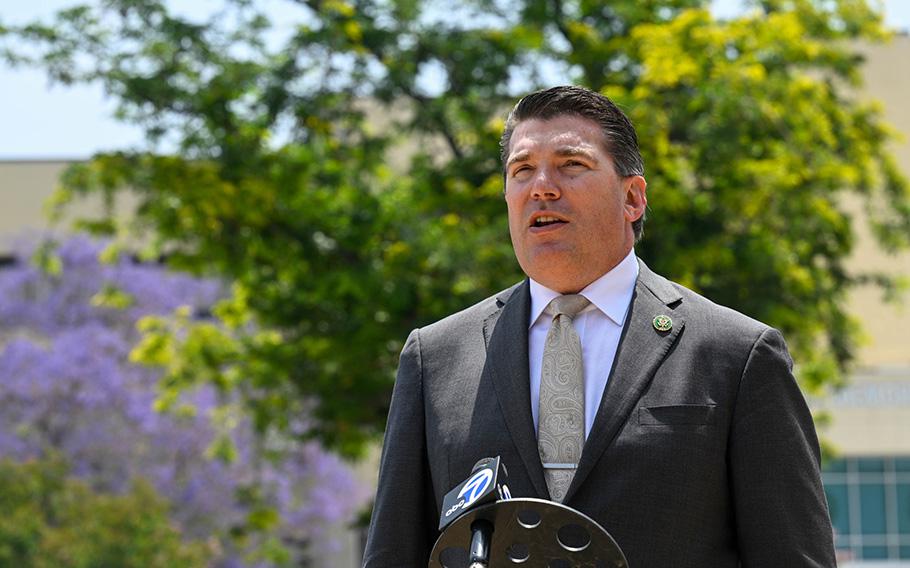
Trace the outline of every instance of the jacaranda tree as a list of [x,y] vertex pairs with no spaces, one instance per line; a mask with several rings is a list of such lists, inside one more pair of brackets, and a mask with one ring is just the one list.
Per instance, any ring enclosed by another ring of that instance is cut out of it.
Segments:
[[[299,443],[286,435],[259,437],[237,401],[205,382],[169,400],[159,397],[160,370],[131,361],[130,353],[139,336],[135,323],[143,317],[177,312],[196,323],[211,320],[210,308],[223,294],[223,285],[109,253],[105,264],[98,260],[105,246],[82,235],[61,240],[56,247],[24,245],[15,266],[0,269],[0,458],[22,461],[61,458],[69,471],[96,493],[118,495],[130,491],[137,483],[149,485],[165,502],[157,508],[167,512],[184,540],[204,544],[215,566],[298,566],[308,555],[325,552],[330,540],[324,532],[330,525],[350,522],[368,497],[344,464],[312,443]],[[301,414],[289,428],[304,429],[306,416]],[[133,499],[157,502],[142,492]],[[38,507],[51,498],[50,493],[33,504]],[[63,543],[76,551],[80,543]]]

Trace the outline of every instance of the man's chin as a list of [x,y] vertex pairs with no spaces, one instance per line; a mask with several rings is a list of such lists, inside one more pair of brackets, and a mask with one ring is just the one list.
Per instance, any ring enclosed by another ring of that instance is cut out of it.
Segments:
[[540,254],[535,256],[532,262],[526,263],[520,263],[525,273],[533,280],[550,289],[564,294],[577,292],[587,284],[583,282],[584,269],[571,260],[567,253],[561,253],[554,252],[549,254]]

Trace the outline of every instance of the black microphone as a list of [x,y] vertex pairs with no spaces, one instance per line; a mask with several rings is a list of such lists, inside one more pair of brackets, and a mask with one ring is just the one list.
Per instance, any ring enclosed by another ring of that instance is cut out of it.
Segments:
[[508,488],[505,484],[507,477],[507,471],[499,456],[492,458],[483,458],[476,463],[467,479],[456,486],[444,497],[439,526],[440,532],[453,521],[470,509],[500,499],[507,499],[512,498]]
[[[510,499],[511,495],[505,481],[507,477],[507,471],[499,456],[492,458],[483,458],[475,464],[469,477],[450,491],[444,498],[439,527],[440,531],[466,512],[481,505],[503,499]],[[488,566],[490,545],[493,529],[493,524],[483,518],[472,522],[471,529],[472,534],[469,555],[470,568],[483,568]]]

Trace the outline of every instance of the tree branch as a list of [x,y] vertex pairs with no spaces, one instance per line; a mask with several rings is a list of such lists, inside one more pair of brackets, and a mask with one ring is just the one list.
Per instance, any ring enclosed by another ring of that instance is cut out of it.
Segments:
[[[436,128],[443,137],[456,159],[463,159],[465,154],[459,145],[452,128],[442,113],[435,109],[431,108],[431,100],[415,91],[411,85],[397,79],[393,79],[395,87],[400,90],[403,94],[423,108],[432,120]],[[295,0],[295,2],[306,6],[318,16],[323,4],[322,0]],[[367,50],[383,66],[383,53],[378,46],[364,43],[360,45]]]

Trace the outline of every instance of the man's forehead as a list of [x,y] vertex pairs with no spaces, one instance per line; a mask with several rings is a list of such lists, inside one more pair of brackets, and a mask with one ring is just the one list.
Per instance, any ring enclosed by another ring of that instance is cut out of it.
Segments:
[[604,148],[604,138],[598,124],[592,120],[573,115],[561,115],[548,119],[533,118],[519,122],[514,129],[510,142],[509,161],[525,157],[536,151],[544,151],[567,155],[596,151]]

